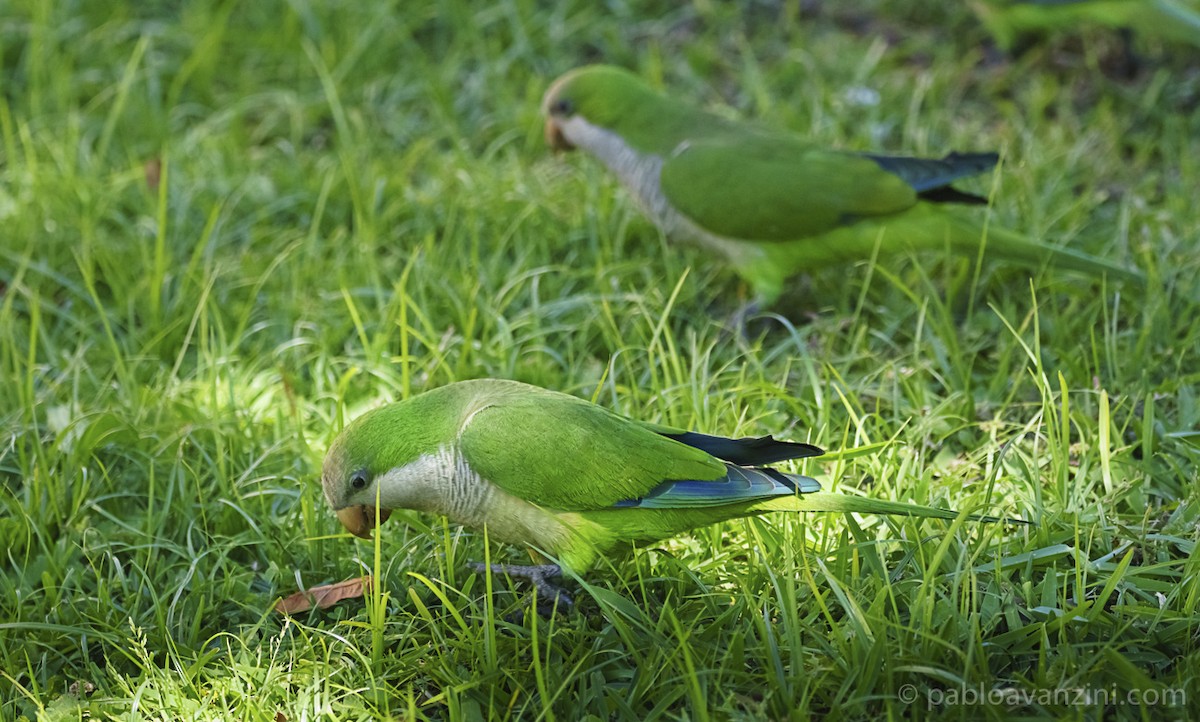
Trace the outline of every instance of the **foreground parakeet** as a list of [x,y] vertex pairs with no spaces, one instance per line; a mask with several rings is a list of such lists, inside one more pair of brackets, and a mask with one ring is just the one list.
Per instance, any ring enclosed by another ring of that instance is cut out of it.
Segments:
[[1034,265],[1047,260],[1065,268],[1137,279],[1140,275],[1104,260],[1069,249],[1046,245],[994,226],[988,228],[952,204],[984,204],[987,200],[951,188],[955,180],[989,171],[998,161],[997,154],[951,154],[939,160],[864,154],[820,148],[794,135],[718,117],[662,95],[627,70],[609,66],[587,66],[567,73],[552,84],[542,100],[547,142],[556,149],[583,148],[604,163],[631,192],[643,210],[670,237],[685,239],[722,254],[754,289],[757,302],[765,306],[777,300],[787,277],[815,267],[869,258],[878,243],[883,251],[944,248],[974,258],[984,243],[989,253]]
[[[650,542],[723,520],[773,511],[837,511],[956,518],[954,511],[824,492],[814,479],[766,468],[765,464],[822,454],[812,445],[761,438],[726,439],[628,419],[579,398],[512,381],[487,379],[454,383],[366,413],[348,425],[331,445],[323,464],[322,483],[327,500],[347,530],[368,539],[378,519],[399,508],[441,514],[464,526],[487,529],[490,538],[543,552],[577,573],[588,569],[603,555],[631,544]],[[499,567],[493,570],[529,576],[550,599],[560,592],[544,579],[562,573],[556,564],[527,567]]]
[[1012,51],[1024,37],[1057,29],[1075,27],[1083,23],[1092,23],[1187,43],[1200,48],[1200,11],[1177,0],[972,0],[971,5],[999,46],[1006,51]]

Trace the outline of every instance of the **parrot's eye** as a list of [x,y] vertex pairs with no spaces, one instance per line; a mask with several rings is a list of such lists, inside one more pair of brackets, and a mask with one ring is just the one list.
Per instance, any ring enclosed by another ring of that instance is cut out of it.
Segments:
[[563,98],[558,100],[551,106],[551,110],[554,115],[566,116],[573,114],[574,110],[573,104],[568,98]]
[[350,478],[350,485],[356,490],[364,489],[367,485],[368,481],[368,476],[366,470],[358,470],[353,473]]

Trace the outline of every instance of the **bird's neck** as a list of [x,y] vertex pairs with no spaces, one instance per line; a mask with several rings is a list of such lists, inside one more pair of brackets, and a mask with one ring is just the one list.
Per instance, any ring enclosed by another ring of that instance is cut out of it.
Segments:
[[594,155],[612,171],[630,192],[643,212],[669,237],[691,242],[725,255],[734,263],[757,262],[762,253],[759,248],[712,234],[679,212],[664,193],[661,186],[661,172],[667,159],[687,151],[689,142],[684,140],[672,149],[667,158],[654,153],[640,151],[625,141],[621,135],[589,123],[577,115],[562,124],[562,130],[565,137],[574,145]]
[[581,117],[576,116],[562,123],[562,134],[574,145],[592,154],[617,176],[623,185],[629,190],[644,212],[662,227],[671,220],[671,208],[661,189],[660,181],[664,158],[659,154],[637,150],[618,134],[589,122]]
[[443,515],[454,522],[470,528],[487,529],[492,540],[527,545],[555,556],[565,553],[578,554],[574,549],[578,525],[593,527],[573,514],[545,510],[498,487],[476,472],[457,449],[451,446],[442,446],[432,453],[424,455],[405,465],[388,471],[380,480],[380,506],[387,509],[404,508]]
[[400,508],[443,514],[457,520],[471,519],[480,507],[488,503],[492,485],[483,482],[458,451],[450,446],[442,445],[431,453],[424,454],[404,465],[390,469],[380,479],[380,506],[391,509]]

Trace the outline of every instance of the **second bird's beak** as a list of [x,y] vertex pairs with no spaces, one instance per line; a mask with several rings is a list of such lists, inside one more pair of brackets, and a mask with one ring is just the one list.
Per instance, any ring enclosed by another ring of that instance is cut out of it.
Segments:
[[[376,508],[372,506],[361,505],[343,508],[335,513],[343,526],[351,533],[363,539],[372,539],[371,530],[376,527]],[[381,524],[389,518],[391,511],[387,509],[378,509],[378,520]]]
[[552,118],[547,118],[544,128],[545,138],[547,144],[553,151],[568,151],[575,148],[565,137],[559,124]]

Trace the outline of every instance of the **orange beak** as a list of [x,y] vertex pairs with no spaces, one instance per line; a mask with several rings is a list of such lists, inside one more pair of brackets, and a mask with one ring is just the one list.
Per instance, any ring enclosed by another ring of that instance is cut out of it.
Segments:
[[568,151],[574,149],[574,146],[565,138],[559,125],[553,118],[547,118],[544,129],[546,143],[553,151]]
[[[337,517],[343,526],[351,533],[363,539],[372,539],[371,530],[376,527],[376,508],[372,506],[361,505],[344,508],[336,512]],[[381,524],[389,518],[391,511],[386,509],[378,509],[378,520]]]

